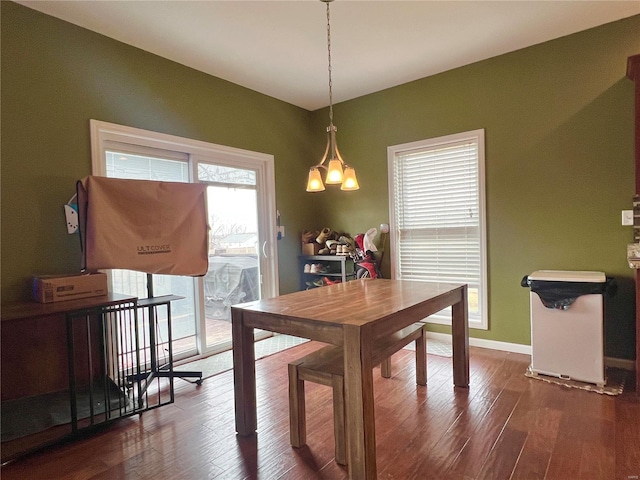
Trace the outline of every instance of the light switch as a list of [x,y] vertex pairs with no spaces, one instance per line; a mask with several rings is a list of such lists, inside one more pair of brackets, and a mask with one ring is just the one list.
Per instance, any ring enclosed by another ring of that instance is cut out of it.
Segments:
[[622,213],[622,225],[625,226],[633,226],[634,224],[634,218],[633,214],[635,212],[632,210],[623,210]]

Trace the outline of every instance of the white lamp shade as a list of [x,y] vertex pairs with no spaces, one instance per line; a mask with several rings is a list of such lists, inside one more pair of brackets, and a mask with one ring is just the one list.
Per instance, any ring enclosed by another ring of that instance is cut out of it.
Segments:
[[328,184],[339,184],[343,182],[343,173],[342,164],[339,159],[335,158],[329,161],[328,169],[325,181]]
[[322,181],[320,173],[318,168],[312,167],[309,172],[308,181],[306,191],[309,192],[317,192],[324,191],[325,187]]
[[353,191],[359,189],[359,185],[356,176],[354,167],[345,166],[344,174],[344,178],[342,183],[341,190],[346,191]]

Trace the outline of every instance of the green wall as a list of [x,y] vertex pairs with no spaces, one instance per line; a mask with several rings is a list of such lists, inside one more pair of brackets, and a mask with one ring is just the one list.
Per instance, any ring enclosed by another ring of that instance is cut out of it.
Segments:
[[338,129],[338,144],[345,159],[356,167],[362,189],[347,193],[332,189],[318,195],[304,192],[306,173],[324,151],[327,110],[309,112],[6,1],[0,2],[2,87],[1,302],[28,298],[28,280],[32,274],[69,272],[79,269],[78,237],[65,234],[63,206],[73,194],[75,181],[91,172],[88,122],[90,118],[267,153],[275,156],[277,203],[287,235],[279,244],[280,292],[291,292],[298,287],[297,260],[300,230],[327,226],[355,234],[388,221],[387,146],[484,127],[486,142],[490,319],[488,331],[471,330],[472,337],[529,344],[528,291],[519,286],[521,277],[539,268],[601,270],[618,279],[619,291],[608,307],[606,355],[633,359],[634,313],[632,272],[625,263],[626,243],[632,241],[631,229],[620,225],[620,210],[631,208],[634,186],[633,137],[633,85],[625,76],[627,56],[640,53],[640,20],[637,16],[336,105],[334,119]]
[[[634,192],[633,83],[625,77],[627,57],[640,52],[640,15],[437,75],[336,105],[333,118],[338,130],[338,144],[345,160],[356,168],[361,190],[348,194],[335,191],[316,195],[317,227],[327,226],[356,234],[388,221],[387,146],[481,128],[485,128],[489,291],[489,331],[471,330],[474,337],[524,344],[530,344],[528,290],[519,286],[523,276],[539,269],[599,270],[616,277],[619,289],[608,308],[606,327],[606,355],[633,359],[635,314],[632,272],[626,264],[626,244],[633,241],[632,228],[621,226],[620,211],[631,208]],[[314,113],[314,128],[319,138],[328,118],[326,109]]]
[[[13,3],[1,1],[2,130],[1,269],[3,302],[29,298],[29,278],[35,273],[62,273],[78,271],[80,267],[79,236],[66,234],[63,206],[74,193],[76,180],[91,173],[89,120],[94,119],[271,154],[275,157],[277,203],[290,232],[300,231],[306,221],[304,188],[289,188],[293,183],[303,185],[307,169],[310,113],[305,110],[216,78]],[[300,252],[296,234],[279,241],[281,292],[290,292],[298,288],[296,255]]]

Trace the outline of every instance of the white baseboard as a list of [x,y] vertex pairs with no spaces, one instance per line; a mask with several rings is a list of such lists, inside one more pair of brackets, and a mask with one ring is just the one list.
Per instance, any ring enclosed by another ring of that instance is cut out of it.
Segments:
[[[479,347],[516,353],[531,355],[531,347],[527,345],[481,339],[470,337],[469,340],[469,345]],[[433,332],[426,332],[426,337],[435,339],[451,344],[451,335],[449,334]]]
[[605,357],[605,366],[610,367],[623,369],[631,371],[635,371],[635,360],[624,359],[612,357]]
[[[523,354],[531,355],[531,345],[526,345],[469,337],[469,345],[477,347]],[[610,367],[619,368],[632,371],[635,370],[635,360],[630,360],[611,357],[605,357],[605,366]],[[432,332],[426,332],[427,338],[431,338],[451,344],[451,334]]]

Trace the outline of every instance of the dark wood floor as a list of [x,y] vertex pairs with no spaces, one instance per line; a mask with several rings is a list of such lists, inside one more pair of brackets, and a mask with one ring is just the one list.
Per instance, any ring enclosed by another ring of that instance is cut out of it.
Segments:
[[[377,461],[379,479],[617,479],[628,480],[640,477],[640,400],[631,392],[615,397],[552,385],[523,376],[530,357],[471,347],[471,389],[456,389],[452,386],[451,359],[428,355],[428,386],[415,386],[413,352],[404,350],[393,356],[393,378],[384,380],[375,371]],[[25,479],[301,479],[346,479],[346,470],[334,463],[331,396],[329,387],[307,384],[308,446],[298,450],[289,447],[286,363],[320,346],[316,343],[308,343],[258,361],[258,435],[246,438],[234,435],[233,386],[231,371],[206,380],[201,387],[177,380],[176,403],[119,421],[87,438],[58,445],[3,467],[0,473],[2,480]]]

